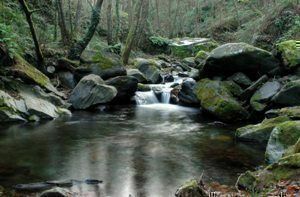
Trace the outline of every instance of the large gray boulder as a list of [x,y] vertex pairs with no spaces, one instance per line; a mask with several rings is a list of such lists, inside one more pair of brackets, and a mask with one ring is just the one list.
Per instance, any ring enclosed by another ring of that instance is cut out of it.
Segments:
[[137,69],[128,69],[127,72],[127,76],[135,77],[138,81],[140,83],[146,83],[147,81],[147,80],[144,74]]
[[216,48],[212,51],[207,58],[205,63],[200,73],[201,77],[224,76],[229,76],[235,73],[240,72],[246,73],[250,76],[255,77],[265,74],[279,67],[279,61],[269,52],[264,50],[245,43],[229,43]]
[[208,79],[204,79],[199,81],[196,87],[195,92],[197,97],[200,101],[201,107],[206,111],[210,113],[221,120],[227,122],[234,122],[244,120],[248,118],[249,114],[245,108],[235,99],[231,93],[227,88],[222,81],[213,81]]
[[127,76],[121,76],[113,78],[112,78],[106,81],[106,84],[112,86],[114,86],[117,90],[118,91],[117,95],[114,99],[113,101],[119,103],[126,103],[130,102],[130,99],[134,96],[136,91],[137,91],[138,85],[138,81],[135,77]]
[[273,99],[274,103],[275,103],[282,106],[295,106],[300,105],[300,80],[296,80],[294,81],[288,82],[288,83],[284,85],[282,89],[278,92]]
[[269,163],[273,163],[276,162],[280,159],[290,146],[294,145],[298,140],[300,137],[300,121],[287,121],[276,126],[273,130],[270,136],[266,150],[265,157],[266,155],[266,159]]
[[260,89],[256,91],[254,95],[251,97],[250,102],[251,106],[254,110],[259,112],[264,111],[267,107],[273,96],[279,92],[281,88],[281,84],[277,81],[271,81],[266,83],[260,88]]
[[118,93],[116,88],[112,86],[106,85],[105,84],[103,80],[97,75],[91,74],[81,79],[79,83],[77,85],[73,90],[70,96],[69,101],[75,109],[86,109],[94,105],[107,103],[111,101],[116,97],[117,93]]
[[147,80],[148,81],[153,84],[157,84],[162,82],[163,78],[162,77],[160,68],[156,60],[147,59],[137,58],[134,63],[135,67],[139,69],[145,76]]

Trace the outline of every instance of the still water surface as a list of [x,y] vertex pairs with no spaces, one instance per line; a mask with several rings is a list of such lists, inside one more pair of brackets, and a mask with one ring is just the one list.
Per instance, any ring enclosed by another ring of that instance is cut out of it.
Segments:
[[88,178],[99,179],[104,181],[100,189],[101,196],[126,197],[130,194],[134,196],[173,196],[176,190],[182,183],[191,178],[198,177],[204,172],[206,179],[218,181],[224,184],[234,184],[239,173],[257,166],[263,162],[264,157],[262,148],[251,145],[236,143],[233,138],[234,128],[225,127],[202,118],[197,109],[180,107],[171,105],[156,104],[147,106],[129,107],[124,107],[117,110],[112,109],[104,112],[76,112],[71,119],[63,120],[57,120],[44,123],[7,126],[0,126],[0,185],[11,186],[18,183],[28,183],[38,181],[70,179],[84,180]]

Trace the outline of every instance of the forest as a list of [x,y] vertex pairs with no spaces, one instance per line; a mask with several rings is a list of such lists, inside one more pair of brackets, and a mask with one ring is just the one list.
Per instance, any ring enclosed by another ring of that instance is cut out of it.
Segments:
[[274,196],[300,196],[300,0],[0,0],[0,197],[147,197]]

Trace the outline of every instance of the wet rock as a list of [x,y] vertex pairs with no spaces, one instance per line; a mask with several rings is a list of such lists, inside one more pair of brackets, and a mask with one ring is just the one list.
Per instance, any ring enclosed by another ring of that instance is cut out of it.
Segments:
[[75,109],[86,109],[94,105],[107,103],[113,100],[116,96],[118,92],[116,88],[112,86],[106,85],[105,85],[103,80],[98,76],[93,74],[91,74],[81,79],[79,83],[77,85],[73,90],[70,96],[69,101]]
[[200,101],[202,108],[208,112],[215,116],[221,120],[227,122],[234,122],[247,119],[249,116],[248,112],[242,106],[232,95],[226,87],[221,81],[214,81],[206,79],[202,79],[204,80],[199,81],[196,87],[196,92],[197,97]]
[[58,75],[60,81],[62,86],[66,88],[73,89],[76,85],[76,81],[74,76],[73,73],[66,71],[68,72],[59,72]]
[[259,90],[258,89],[255,93],[251,98],[250,101],[251,106],[254,110],[259,112],[263,111],[267,108],[269,103],[273,97],[273,96],[279,92],[281,88],[281,84],[277,81],[266,82]]
[[300,137],[300,121],[287,121],[276,126],[273,130],[270,136],[266,150],[266,159],[269,163],[273,163],[278,161],[283,155],[289,147],[295,144]]
[[236,73],[229,77],[228,80],[232,80],[233,81],[239,85],[243,87],[249,87],[252,83],[252,81],[243,73],[240,72]]
[[184,58],[182,61],[183,64],[185,64],[190,67],[195,68],[196,67],[195,58],[193,57],[186,57],[188,58]]
[[13,187],[17,192],[31,192],[31,193],[35,192],[39,192],[51,189],[52,187],[52,185],[44,182],[40,182],[40,183],[21,184],[19,184]]
[[178,189],[177,190],[175,194],[176,197],[208,197],[207,193],[200,187],[197,181],[198,180],[192,180],[188,181]]
[[181,89],[178,95],[179,101],[184,104],[189,105],[199,105],[199,101],[195,93],[194,92],[196,85],[197,84],[195,80],[190,78],[183,81]]
[[200,69],[201,67],[202,69],[202,67],[205,62],[205,61],[209,54],[208,52],[202,50],[200,51],[196,54],[196,55],[194,60],[197,65],[199,65],[196,67]]
[[276,94],[272,100],[275,102],[273,103],[283,106],[293,106],[300,105],[300,80],[297,80],[293,81],[286,83],[280,91]]
[[143,92],[151,91],[151,87],[149,85],[145,84],[138,83],[138,89],[136,90]]
[[130,76],[135,77],[137,79],[139,83],[146,83],[147,81],[147,80],[144,74],[137,69],[128,69],[127,71],[127,75]]
[[169,74],[165,75],[163,78],[165,79],[162,81],[167,82],[174,82],[174,78],[173,75]]
[[161,83],[163,78],[162,78],[160,69],[158,65],[155,60],[150,60],[139,58],[137,59],[136,59],[134,64],[145,76],[147,80],[148,81],[153,84]]
[[121,103],[129,103],[131,98],[132,97],[134,96],[136,91],[137,91],[138,85],[138,81],[135,77],[125,76],[120,76],[118,77],[112,78],[106,81],[106,84],[112,86],[116,88],[118,92],[116,96],[113,100],[112,102]]
[[289,40],[280,43],[276,45],[276,50],[277,56],[280,56],[283,61],[284,66],[289,69],[292,69],[297,67],[300,66],[300,51],[297,47],[300,43],[299,41],[293,40]]
[[228,43],[217,48],[213,50],[207,58],[205,63],[201,71],[200,76],[203,77],[224,76],[229,76],[235,73],[240,72],[246,73],[255,78],[262,75],[267,73],[279,67],[279,61],[269,52],[264,50],[245,43]]
[[243,89],[236,83],[232,81],[223,81],[224,86],[229,90],[232,95],[237,97],[241,95],[243,91]]
[[86,179],[85,182],[87,184],[91,184],[91,185],[95,184],[99,184],[104,182],[102,180],[92,179]]
[[272,118],[280,116],[286,116],[293,120],[300,120],[300,106],[296,106],[294,107],[289,107],[278,109],[273,109],[266,112],[265,114],[267,118]]
[[43,192],[40,196],[41,197],[66,197],[73,196],[71,192],[69,190],[57,187],[58,188],[54,188]]
[[267,143],[269,139],[271,133],[274,128],[279,124],[291,120],[287,117],[283,116],[284,117],[279,117],[271,119],[266,119],[261,123],[254,125],[250,125],[243,127],[237,129],[236,134],[236,138],[241,141],[248,141],[263,142]]

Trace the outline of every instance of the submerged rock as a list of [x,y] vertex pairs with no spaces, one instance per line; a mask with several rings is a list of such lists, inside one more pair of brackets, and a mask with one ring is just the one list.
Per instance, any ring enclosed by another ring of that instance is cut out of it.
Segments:
[[243,127],[237,129],[236,134],[236,138],[241,141],[246,141],[267,142],[273,129],[279,124],[291,120],[287,117],[282,116],[284,117],[279,117],[271,119],[266,119],[261,123],[254,125],[250,125]]
[[106,81],[106,84],[112,86],[114,86],[117,90],[118,92],[116,96],[113,100],[113,102],[122,103],[126,103],[130,102],[130,99],[134,96],[136,91],[137,91],[138,85],[138,81],[135,77],[125,76],[121,76],[113,78],[112,78]]
[[258,89],[255,93],[251,98],[250,101],[251,107],[256,111],[260,112],[266,109],[273,96],[279,92],[281,88],[281,84],[277,81],[266,82],[259,90]]
[[276,51],[277,55],[281,57],[283,61],[284,66],[289,69],[292,69],[297,67],[300,66],[300,52],[299,47],[296,46],[300,44],[300,41],[293,40],[289,40],[280,43],[276,45]]
[[234,122],[247,119],[249,116],[248,112],[242,106],[232,95],[225,85],[220,81],[214,81],[206,79],[202,79],[204,80],[199,81],[196,88],[196,93],[197,97],[200,101],[202,108],[207,111],[221,120],[228,122]]
[[281,105],[284,106],[293,106],[300,105],[300,80],[296,80],[294,81],[293,81],[286,83],[280,91],[276,94],[272,100],[273,100],[275,104]]
[[205,63],[200,73],[201,77],[224,76],[229,76],[235,73],[240,72],[246,73],[253,77],[257,77],[267,73],[279,67],[279,61],[269,52],[264,50],[245,43],[228,43],[217,48],[212,51],[207,58]]
[[266,150],[266,159],[269,163],[273,163],[278,161],[283,155],[289,147],[295,144],[300,137],[300,121],[287,121],[276,126],[273,130],[270,136]]
[[135,59],[135,64],[134,62],[135,67],[139,69],[145,76],[147,80],[148,81],[153,84],[161,83],[163,79],[161,73],[160,69],[158,65],[155,60],[150,60],[139,58],[137,59]]
[[116,88],[112,86],[106,85],[105,85],[103,80],[97,75],[91,74],[81,79],[79,83],[77,85],[73,90],[70,96],[69,100],[72,105],[75,109],[86,109],[94,105],[107,103],[113,100],[116,96],[118,92]]

